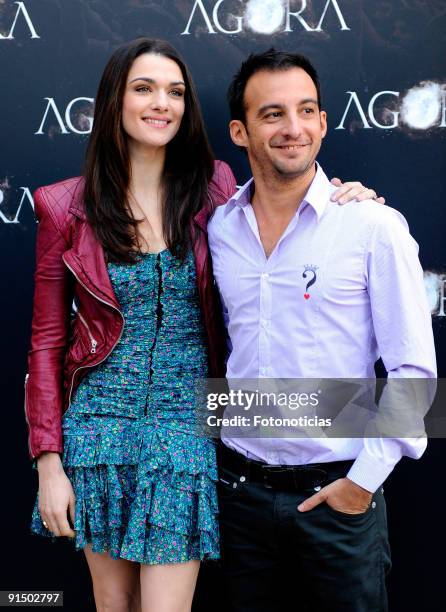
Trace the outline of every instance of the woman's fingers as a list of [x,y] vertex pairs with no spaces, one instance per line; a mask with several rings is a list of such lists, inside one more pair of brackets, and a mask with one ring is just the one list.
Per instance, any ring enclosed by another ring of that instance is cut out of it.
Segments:
[[69,502],[69,514],[71,525],[73,528],[75,524],[75,496],[71,494]]
[[331,183],[339,188],[331,195],[331,200],[340,204],[344,204],[353,200],[362,201],[372,199],[381,204],[385,204],[385,198],[381,197],[378,198],[375,190],[366,187],[357,181],[352,181],[343,183],[337,178],[333,178]]
[[[57,537],[75,537],[75,533],[72,527],[74,525],[75,503],[75,497],[72,485],[70,481],[64,472],[58,456],[56,460],[51,454],[47,457],[43,455],[38,464],[39,474],[39,510],[42,518],[46,524],[45,526]],[[69,519],[73,522],[71,526]]]
[[332,194],[331,199],[332,201],[340,203],[344,203],[349,201],[355,198],[357,194],[362,192],[366,188],[359,182],[348,182],[342,183],[340,182],[338,186],[332,181],[333,184],[339,188]]
[[51,525],[54,527],[53,532],[56,537],[74,537],[75,534],[68,521],[68,507],[57,511],[51,516],[50,521]]
[[368,199],[375,199],[377,196],[376,192],[372,189],[370,189],[364,188],[360,190],[357,188],[356,189],[352,191],[356,194],[355,195],[356,200],[361,201]]
[[58,536],[59,531],[55,517],[54,513],[48,510],[40,510],[40,513],[44,527],[49,531],[55,536]]
[[363,189],[358,191],[355,196],[356,201],[362,201],[370,199],[372,199],[376,202],[380,204],[385,204],[385,200],[386,201],[384,197],[378,197],[376,191],[372,189],[363,188]]
[[55,537],[68,537],[72,538],[75,537],[75,531],[72,529],[68,520],[68,511],[74,525],[74,497],[73,500],[73,507],[71,510],[71,499],[70,502],[70,506],[56,510],[44,510],[40,511],[43,524]]
[[59,537],[64,537],[75,538],[75,532],[71,527],[68,520],[68,507],[64,512],[57,515],[57,524],[59,532]]
[[49,517],[41,510],[39,510],[42,522],[45,528],[49,531],[53,533],[52,527]]

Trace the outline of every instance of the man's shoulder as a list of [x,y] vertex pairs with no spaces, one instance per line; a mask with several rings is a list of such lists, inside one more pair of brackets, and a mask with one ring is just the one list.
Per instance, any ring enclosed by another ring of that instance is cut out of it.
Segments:
[[398,210],[387,205],[379,204],[373,200],[366,200],[361,202],[353,201],[340,206],[336,203],[330,202],[331,207],[338,207],[334,210],[344,215],[352,223],[356,222],[369,230],[382,229],[380,228],[394,230],[399,229],[407,231],[409,230],[408,224],[403,214]]
[[224,203],[226,204],[222,204],[215,208],[208,222],[207,228],[209,237],[212,237],[219,229],[223,224],[225,222],[228,209],[229,202]]
[[237,209],[237,206],[234,205],[234,200],[236,200],[238,194],[246,187],[246,183],[245,185],[241,187],[227,199],[225,203],[223,203],[215,208],[212,215],[209,220],[208,225],[208,233],[218,230],[223,224],[231,223],[234,217],[231,213]]

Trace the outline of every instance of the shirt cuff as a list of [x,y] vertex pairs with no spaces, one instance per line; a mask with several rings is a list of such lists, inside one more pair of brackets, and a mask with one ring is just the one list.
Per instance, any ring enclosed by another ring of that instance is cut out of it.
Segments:
[[347,478],[373,494],[384,482],[393,470],[398,461],[392,464],[388,464],[379,459],[373,457],[363,448],[347,474]]

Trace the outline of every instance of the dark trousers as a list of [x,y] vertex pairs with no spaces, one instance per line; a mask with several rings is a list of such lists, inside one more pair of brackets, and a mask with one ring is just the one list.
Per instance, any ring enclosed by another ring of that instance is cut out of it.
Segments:
[[[249,480],[244,474],[228,470],[223,463],[220,467],[219,491],[222,559],[228,612],[380,612],[388,611],[385,581],[390,565],[385,502],[381,489],[375,494],[371,506],[363,515],[349,515],[334,510],[324,503],[306,513],[301,513],[296,509],[298,504],[313,494],[315,490],[297,491],[280,491]],[[346,475],[329,472],[329,482]]]

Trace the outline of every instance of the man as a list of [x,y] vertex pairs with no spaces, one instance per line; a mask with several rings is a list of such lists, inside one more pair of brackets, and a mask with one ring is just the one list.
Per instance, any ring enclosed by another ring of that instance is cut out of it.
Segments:
[[[410,236],[405,220],[396,210],[369,202],[338,207],[329,200],[333,189],[315,158],[327,131],[327,114],[322,110],[318,75],[306,57],[272,50],[248,58],[234,78],[229,91],[231,114],[230,131],[233,142],[246,150],[254,177],[225,205],[217,209],[208,228],[215,277],[222,299],[231,348],[227,366],[227,379],[298,378],[374,378],[374,362],[381,356],[390,378],[435,378],[436,368],[431,324],[415,242]],[[403,455],[419,458],[425,447],[425,438],[334,438],[324,437],[304,439],[225,437],[220,453],[221,527],[224,565],[232,611],[269,612],[279,609],[277,596],[284,590],[293,588],[293,609],[300,610],[305,600],[310,610],[344,612],[387,611],[385,580],[390,564],[382,484]],[[294,577],[292,585],[280,578],[283,567]]]

